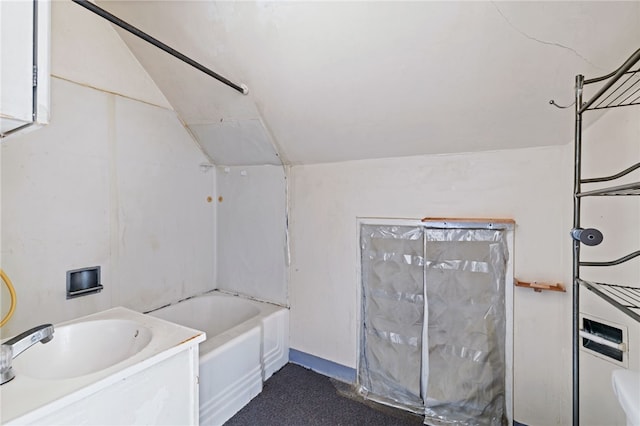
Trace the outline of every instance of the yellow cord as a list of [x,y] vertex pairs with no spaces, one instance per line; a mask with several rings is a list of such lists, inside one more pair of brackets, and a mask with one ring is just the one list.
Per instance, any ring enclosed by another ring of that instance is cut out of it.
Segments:
[[0,328],[11,318],[14,313],[16,305],[16,299],[17,301],[15,290],[11,281],[7,275],[6,275],[2,269],[0,269],[0,276],[6,285],[9,291],[11,299],[11,303],[10,308],[8,313],[0,322]]

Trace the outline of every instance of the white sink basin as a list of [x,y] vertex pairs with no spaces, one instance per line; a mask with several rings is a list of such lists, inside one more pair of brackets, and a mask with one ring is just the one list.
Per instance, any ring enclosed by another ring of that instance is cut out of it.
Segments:
[[53,340],[45,344],[38,343],[25,351],[13,360],[13,368],[17,376],[26,376],[37,379],[67,379],[81,376],[97,372],[123,361],[139,352],[148,345],[151,340],[152,334],[148,328],[136,321],[120,319],[107,319],[81,322],[55,327]]
[[[18,355],[12,362],[15,378],[0,386],[0,424],[46,424],[51,413],[60,413],[68,408],[76,413],[79,401],[95,397],[100,392],[108,392],[112,386],[127,386],[137,382],[128,382],[139,374],[156,367],[180,353],[198,351],[197,345],[206,339],[205,333],[184,327],[121,307],[116,307],[108,310],[54,325],[55,330],[51,341],[45,344],[37,343]],[[74,423],[73,419],[81,419],[74,415],[56,424]],[[110,405],[106,402],[98,407],[99,411]],[[79,420],[75,423],[96,424],[101,422],[84,422]],[[129,418],[121,423],[133,423],[133,417]],[[164,395],[161,389],[157,389],[158,395]],[[143,410],[153,409],[153,404]]]
[[628,370],[615,370],[612,374],[612,383],[615,394],[627,418],[627,425],[640,425],[640,372]]

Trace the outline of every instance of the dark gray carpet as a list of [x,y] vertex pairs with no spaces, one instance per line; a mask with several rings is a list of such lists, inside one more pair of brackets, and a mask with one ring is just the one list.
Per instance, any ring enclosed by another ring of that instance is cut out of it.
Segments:
[[332,380],[322,375],[294,364],[288,364],[264,383],[263,391],[229,421],[225,423],[225,426],[344,426],[368,425],[377,426],[411,426],[422,425],[422,419],[406,412],[385,407],[369,402],[365,403],[340,395],[348,392],[338,392],[336,386],[348,387],[343,384],[334,384]]

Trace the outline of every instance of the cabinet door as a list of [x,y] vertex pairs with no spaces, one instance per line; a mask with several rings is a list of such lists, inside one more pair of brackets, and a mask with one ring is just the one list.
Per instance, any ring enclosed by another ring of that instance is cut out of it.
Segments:
[[19,130],[31,130],[48,123],[50,114],[49,109],[50,96],[49,92],[50,10],[50,0],[0,0],[0,139]]
[[34,115],[33,83],[34,65],[34,1],[0,1],[0,8],[0,112],[0,132],[4,134],[13,129],[33,121]]

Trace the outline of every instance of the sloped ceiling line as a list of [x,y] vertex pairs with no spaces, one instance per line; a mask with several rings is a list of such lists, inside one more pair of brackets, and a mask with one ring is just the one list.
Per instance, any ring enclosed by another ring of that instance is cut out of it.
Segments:
[[180,63],[156,52],[120,29],[118,33],[217,165],[242,165],[284,163],[294,165],[409,156],[525,148],[566,144],[572,140],[571,111],[552,108],[548,100],[557,96],[563,105],[571,102],[575,75],[601,74],[600,63],[609,69],[636,49],[640,34],[640,2],[581,1],[563,2],[390,2],[386,2],[178,1],[97,0],[109,10],[220,72],[237,77],[251,87],[251,94],[240,97]]
[[204,66],[185,55],[123,20],[87,0],[71,0],[75,3],[81,6],[132,34],[149,43],[169,54],[230,87],[244,95],[248,94],[248,87],[243,84],[239,85]]
[[[185,127],[211,162],[216,165],[227,166],[254,165],[263,164],[282,165],[272,134],[267,130],[251,96],[238,97],[236,93],[221,85],[211,83],[209,69],[193,65],[197,63],[189,58],[184,62],[205,73],[193,73],[188,67],[132,36],[137,34],[115,22],[114,28],[135,56],[170,100]],[[109,10],[135,24],[149,33],[157,34],[193,57],[197,57],[204,63],[223,65],[229,60],[212,60],[210,56],[212,51],[208,48],[205,55],[197,49],[211,42],[201,36],[210,24],[198,25],[198,19],[179,19],[180,11],[189,10],[200,18],[208,14],[202,11],[210,4],[205,2],[103,2]],[[155,27],[154,23],[162,20],[163,15],[169,19],[170,25]],[[233,84],[238,91],[248,95],[248,88],[245,84],[237,85]],[[174,34],[189,33],[189,44]],[[231,69],[226,69],[227,73],[238,74]],[[168,53],[173,52],[151,43]],[[199,31],[191,34],[192,27]],[[179,6],[177,13],[172,7]],[[180,54],[174,56],[184,60]]]

